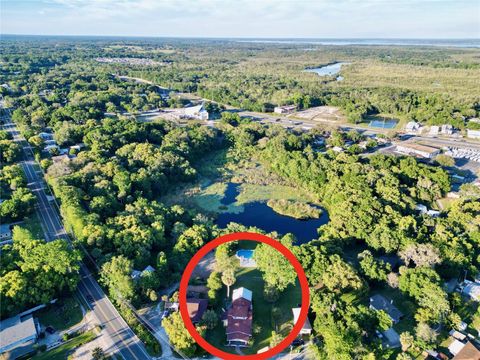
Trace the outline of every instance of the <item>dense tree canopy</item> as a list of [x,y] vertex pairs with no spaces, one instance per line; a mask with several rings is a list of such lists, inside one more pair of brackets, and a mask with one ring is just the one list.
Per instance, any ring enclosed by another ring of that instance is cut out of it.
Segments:
[[1,316],[12,314],[23,308],[49,302],[61,294],[75,290],[78,280],[78,275],[80,255],[77,251],[72,251],[64,240],[46,242],[34,238],[32,234],[26,229],[16,226],[13,232],[13,245],[6,245],[2,247],[2,260],[0,286],[0,291],[2,298]]

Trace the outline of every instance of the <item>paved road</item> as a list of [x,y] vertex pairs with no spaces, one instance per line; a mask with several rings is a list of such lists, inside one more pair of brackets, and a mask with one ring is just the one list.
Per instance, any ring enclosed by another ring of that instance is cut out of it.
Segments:
[[[109,347],[105,351],[125,360],[138,359],[151,359],[142,343],[122,318],[84,264],[82,262],[80,271],[81,279],[78,286],[78,295],[83,298],[109,336]],[[7,116],[5,128],[14,138],[14,140],[24,146],[24,159],[21,163],[27,178],[28,186],[37,197],[38,203],[36,210],[47,241],[59,239],[69,240],[60,218],[59,211],[55,204],[51,202],[47,196],[49,192],[40,169],[34,160],[32,152],[27,143],[20,134],[15,125]]]
[[[315,128],[316,125],[322,124],[329,125],[333,127],[338,127],[344,130],[356,129],[366,134],[385,134],[395,129],[366,128],[363,126],[351,124],[337,124],[329,122],[323,122],[304,120],[299,120],[294,118],[290,118],[285,115],[269,113],[268,114],[249,111],[239,111],[238,113],[242,116],[248,116],[269,123],[275,123],[284,127],[294,128],[308,130]],[[441,147],[449,146],[450,147],[466,147],[480,150],[480,142],[474,140],[463,138],[441,138],[432,136],[420,135],[412,135],[411,140],[422,143],[426,145]]]

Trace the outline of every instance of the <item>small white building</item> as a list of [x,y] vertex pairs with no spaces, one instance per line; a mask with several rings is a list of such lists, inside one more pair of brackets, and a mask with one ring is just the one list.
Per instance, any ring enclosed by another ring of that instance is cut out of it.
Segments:
[[241,287],[234,290],[232,296],[232,302],[238,299],[243,298],[251,302],[252,300],[252,291],[246,288],[242,287]]
[[416,204],[415,209],[416,210],[423,214],[426,214],[428,210],[428,209],[425,205],[421,204]]
[[196,106],[188,107],[183,109],[183,118],[191,119],[204,120],[208,120],[209,116],[209,115],[208,111],[204,109],[204,105],[203,103],[201,104]]
[[456,355],[464,348],[465,345],[466,344],[456,339],[448,346],[448,349],[451,354],[455,356]]
[[[307,318],[299,334],[302,335],[311,335],[312,331],[312,327],[307,316]],[[301,308],[292,308],[292,309],[294,320],[293,319],[294,325],[298,322],[301,310]]]
[[49,152],[54,150],[55,149],[59,150],[59,147],[56,145],[48,145],[44,147],[43,151],[45,152]]
[[405,129],[406,131],[411,133],[413,132],[417,132],[419,131],[421,127],[420,124],[414,121],[411,121],[406,124]]
[[296,110],[296,106],[294,105],[283,105],[285,106],[280,106],[274,107],[274,111],[275,113],[284,114],[289,114],[295,111]]
[[480,283],[474,282],[468,280],[464,280],[463,286],[462,293],[470,298],[475,301],[480,301]]
[[467,129],[467,137],[469,138],[480,139],[480,130],[477,130]]
[[453,133],[453,126],[449,124],[445,124],[441,126],[441,133],[444,135],[452,135]]
[[435,218],[439,216],[440,216],[440,211],[434,210],[428,210],[426,214],[434,218]]
[[396,143],[396,151],[404,154],[411,155],[415,155],[430,159],[441,153],[440,152],[440,149],[428,146],[418,144],[409,142],[405,142],[401,143]]
[[435,125],[432,125],[430,128],[429,135],[435,136],[436,134],[437,136],[440,130],[440,127]]
[[17,315],[0,322],[0,354],[2,354],[0,358],[11,359],[15,359],[34,351],[34,347],[33,347],[37,340],[39,329],[38,323],[34,319],[32,315],[27,315],[23,316]]
[[71,148],[68,149],[73,150],[74,150],[78,152],[82,150],[84,147],[85,149],[85,144],[81,143],[79,144],[77,144],[69,147]]
[[53,135],[52,133],[42,132],[38,134],[39,137],[46,141],[47,140],[53,140]]
[[434,210],[429,210],[425,205],[421,204],[416,204],[415,209],[415,210],[419,211],[422,215],[428,215],[432,217],[437,217],[440,215],[440,211]]

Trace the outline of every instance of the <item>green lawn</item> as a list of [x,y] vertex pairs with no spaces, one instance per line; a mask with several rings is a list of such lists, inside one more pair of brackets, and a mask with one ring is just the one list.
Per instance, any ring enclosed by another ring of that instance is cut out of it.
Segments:
[[[231,292],[235,289],[241,287],[245,287],[253,292],[253,318],[254,328],[259,328],[259,332],[253,335],[254,342],[252,347],[241,349],[246,354],[255,354],[260,349],[269,345],[272,330],[276,329],[286,336],[291,329],[293,321],[292,307],[296,307],[301,301],[301,291],[299,285],[291,286],[285,290],[275,304],[267,303],[263,297],[263,288],[264,282],[259,270],[252,268],[241,268],[237,274],[237,281],[231,288]],[[207,333],[207,340],[213,345],[227,352],[232,352],[233,348],[224,346],[226,342],[225,328],[220,322],[217,327]],[[274,323],[272,316],[272,310],[274,306],[280,308],[281,317]]]
[[46,352],[44,352],[33,357],[32,360],[63,360],[67,359],[69,354],[78,347],[95,339],[96,335],[93,331],[89,331],[79,335],[67,342],[56,348]]
[[35,315],[43,326],[51,326],[57,330],[65,330],[78,323],[82,320],[83,316],[80,306],[74,297],[69,297],[68,298],[60,299],[54,304],[47,306],[47,308],[37,311]]
[[225,192],[227,187],[227,183],[223,182],[216,182],[202,189],[196,194],[193,197],[193,199],[198,206],[203,209],[210,212],[219,212],[240,213],[244,210],[243,206],[239,206],[235,203],[227,205],[222,204],[221,201],[224,197]]
[[33,214],[26,218],[25,218],[24,222],[21,226],[26,228],[33,234],[35,238],[40,239],[44,239],[44,233],[39,219],[36,213],[33,213]]

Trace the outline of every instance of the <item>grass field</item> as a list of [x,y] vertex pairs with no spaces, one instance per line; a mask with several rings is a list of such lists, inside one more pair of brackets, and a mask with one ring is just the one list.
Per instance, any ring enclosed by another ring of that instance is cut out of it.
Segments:
[[309,194],[301,190],[301,189],[289,186],[273,184],[269,185],[242,184],[240,193],[237,197],[237,204],[242,205],[251,202],[257,201],[280,200],[293,200],[303,202],[315,202],[315,199]]
[[25,217],[24,223],[20,226],[27,228],[33,235],[36,239],[43,239],[44,237],[44,233],[40,222],[36,213],[33,213],[33,214],[26,218]]
[[365,61],[361,62],[356,62],[351,66],[346,67],[341,71],[345,81],[330,84],[335,87],[385,87],[407,88],[411,90],[426,91],[434,93],[447,93],[468,99],[475,97],[471,90],[479,87],[474,79],[478,79],[479,69],[473,69],[437,68],[432,67],[403,64],[397,64],[371,61]]
[[[242,268],[237,274],[237,281],[231,288],[231,290],[241,287],[245,287],[252,291],[253,295],[253,320],[254,328],[258,328],[259,332],[253,335],[254,342],[252,347],[241,349],[246,354],[255,354],[259,350],[269,345],[272,331],[277,330],[286,336],[293,325],[293,319],[292,308],[297,306],[301,301],[301,291],[299,285],[293,286],[289,286],[281,295],[279,300],[273,304],[267,302],[263,296],[263,288],[264,282],[260,271],[253,268]],[[207,341],[224,351],[228,352],[232,352],[233,348],[225,346],[226,340],[225,329],[221,323],[215,329],[207,332]],[[281,317],[274,322],[272,318],[272,310],[274,306],[280,309]]]
[[33,357],[32,360],[63,360],[67,359],[69,354],[78,347],[95,339],[96,335],[93,331],[88,331],[77,336],[65,343],[60,346],[49,351],[44,352]]
[[54,304],[49,305],[48,307],[37,312],[35,315],[43,326],[51,326],[58,331],[64,330],[78,323],[82,320],[83,316],[80,306],[74,297],[69,297],[64,299],[60,299]]

